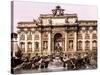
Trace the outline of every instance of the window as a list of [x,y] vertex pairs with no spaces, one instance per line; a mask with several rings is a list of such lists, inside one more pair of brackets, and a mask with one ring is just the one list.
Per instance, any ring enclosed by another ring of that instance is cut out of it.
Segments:
[[44,33],[44,37],[47,38],[48,37],[47,33]]
[[47,41],[43,41],[43,49],[47,49],[48,47],[48,42]]
[[90,27],[89,29],[90,33],[93,31],[93,27]]
[[35,42],[35,49],[38,50],[39,48],[39,42]]
[[82,50],[82,41],[78,41],[78,50]]
[[35,40],[39,40],[39,35],[37,33],[35,36]]
[[43,35],[43,39],[48,40],[48,36],[47,32],[44,32]]
[[28,51],[32,51],[32,43],[30,42],[28,42],[27,47],[28,45],[27,49],[28,47]]
[[72,49],[73,49],[73,40],[69,40],[69,48]]
[[94,50],[96,50],[97,46],[97,41],[93,41],[92,44],[93,51]]
[[25,44],[26,43],[22,42],[21,41],[20,46],[23,52],[25,49]]
[[23,34],[20,35],[20,40],[25,40],[25,35]]
[[96,39],[97,37],[96,33],[95,35],[94,33],[92,36],[92,39]]
[[86,33],[85,38],[85,39],[89,39],[90,37],[88,33]]
[[91,42],[87,41],[85,43],[85,50],[89,50],[90,48],[90,43]]
[[78,39],[82,39],[82,34],[78,33]]
[[[87,28],[83,27],[81,28],[83,33],[87,30],[85,29]],[[84,24],[86,23],[81,23]]]
[[32,35],[31,31],[29,31],[27,36],[27,40],[32,40]]

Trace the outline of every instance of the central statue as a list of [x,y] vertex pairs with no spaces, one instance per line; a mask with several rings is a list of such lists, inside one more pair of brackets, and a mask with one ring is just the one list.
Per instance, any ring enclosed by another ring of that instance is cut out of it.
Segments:
[[61,52],[62,51],[62,47],[60,46],[59,42],[58,42],[55,48],[56,52]]

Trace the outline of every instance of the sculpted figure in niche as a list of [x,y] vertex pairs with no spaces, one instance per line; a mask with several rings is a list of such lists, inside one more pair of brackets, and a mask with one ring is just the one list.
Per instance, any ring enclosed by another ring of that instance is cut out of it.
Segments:
[[62,48],[59,42],[57,43],[55,48],[57,52],[61,52],[62,50]]
[[52,23],[52,20],[51,19],[47,20],[49,21],[49,25],[53,24]]

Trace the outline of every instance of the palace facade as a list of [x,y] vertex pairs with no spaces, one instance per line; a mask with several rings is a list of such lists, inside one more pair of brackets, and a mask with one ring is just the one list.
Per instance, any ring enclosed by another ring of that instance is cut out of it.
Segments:
[[38,20],[34,20],[31,22],[18,22],[17,28],[18,40],[18,45],[20,49],[23,53],[27,54],[31,54],[33,55],[37,53],[41,55],[49,55],[53,53],[61,52],[66,54],[73,55],[79,53],[79,54],[90,53],[96,53],[97,51],[97,20],[78,20],[78,15],[74,13],[75,14],[68,14],[64,13],[64,8],[63,10],[60,6],[56,6],[56,8],[54,9],[52,9],[52,14],[40,14],[40,17],[39,15]]

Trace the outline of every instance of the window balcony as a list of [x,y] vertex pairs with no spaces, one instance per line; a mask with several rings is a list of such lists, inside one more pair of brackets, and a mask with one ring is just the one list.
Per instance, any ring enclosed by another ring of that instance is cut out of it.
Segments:
[[87,47],[86,46],[85,51],[89,51],[90,49],[91,48]]
[[78,39],[82,39],[82,36],[78,36]]
[[78,51],[82,51],[82,48],[78,48]]
[[28,52],[32,52],[32,48],[28,48],[27,51]]
[[97,47],[93,47],[92,50],[97,50]]

